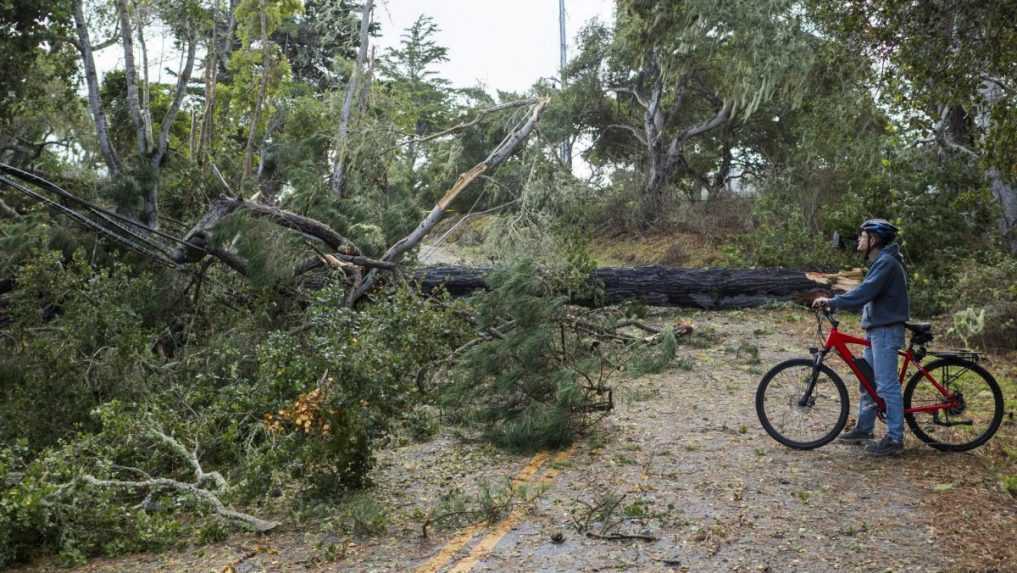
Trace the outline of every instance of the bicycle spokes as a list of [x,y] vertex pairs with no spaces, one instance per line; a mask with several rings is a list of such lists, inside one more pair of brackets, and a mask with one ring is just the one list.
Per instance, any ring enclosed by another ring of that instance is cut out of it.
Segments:
[[989,374],[975,364],[958,359],[945,359],[931,363],[927,369],[929,377],[937,381],[939,387],[925,376],[918,374],[909,381],[904,397],[907,422],[918,438],[936,447],[949,450],[964,450],[976,447],[991,437],[1000,423],[1002,415],[1002,397],[998,386]]
[[813,379],[813,364],[809,361],[788,361],[767,373],[757,393],[757,409],[765,429],[780,442],[792,447],[803,448],[817,447],[827,442],[838,434],[846,416],[846,392],[841,391],[842,383],[838,385],[827,373],[821,369]]

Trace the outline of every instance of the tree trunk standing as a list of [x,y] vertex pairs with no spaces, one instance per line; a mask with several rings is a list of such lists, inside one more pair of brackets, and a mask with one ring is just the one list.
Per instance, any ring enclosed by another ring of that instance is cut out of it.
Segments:
[[631,126],[621,125],[615,126],[629,131],[646,147],[647,171],[641,204],[642,215],[647,222],[659,217],[666,202],[664,194],[667,185],[681,166],[685,164],[684,146],[691,139],[726,124],[730,118],[733,108],[732,102],[724,102],[718,97],[710,95],[710,99],[721,106],[713,117],[700,124],[686,128],[668,140],[664,133],[685,103],[689,83],[693,80],[692,72],[682,75],[677,81],[674,92],[674,100],[668,109],[664,109],[664,75],[659,66],[656,54],[651,51],[647,56],[647,64],[641,75],[652,79],[652,86],[647,94],[637,86],[633,89],[615,89],[632,95],[635,100],[644,110],[642,132]]
[[347,151],[349,124],[353,100],[358,91],[358,82],[367,58],[370,22],[374,4],[374,0],[365,0],[362,12],[362,17],[360,27],[359,47],[357,61],[346,89],[336,138],[336,155],[332,175],[331,188],[334,195],[338,198],[343,198],[346,182],[345,163]]
[[266,97],[268,80],[272,64],[268,41],[266,15],[263,9],[260,13],[260,40],[262,44],[262,64],[263,70],[256,101],[251,120],[251,124],[245,149],[241,177],[238,188],[242,193],[246,179],[250,178],[252,168],[254,145],[261,113]]
[[137,32],[142,62],[142,87],[141,100],[142,120],[145,128],[146,138],[149,142],[154,141],[151,107],[150,102],[150,89],[147,50],[145,39],[144,30],[148,20],[148,7],[144,5],[139,6],[138,23],[138,28]]
[[216,32],[215,13],[213,7],[213,22],[210,33],[208,52],[205,58],[205,104],[202,117],[200,132],[195,158],[200,165],[204,165],[206,151],[211,152],[211,140],[214,127],[214,114],[219,64],[218,57],[218,40]]
[[[1012,254],[1017,254],[1017,188],[1013,183],[1006,180],[1001,172],[996,167],[991,167],[986,172],[986,176],[989,182],[991,193],[1000,204],[1000,231],[1009,250]],[[977,112],[976,121],[983,130],[988,130],[991,125],[990,108],[1006,95],[1003,90],[997,83],[984,79],[980,91],[985,103],[985,107]]]
[[1000,230],[1011,253],[1017,254],[1017,188],[1005,180],[997,168],[990,168],[987,173],[993,196],[999,201],[1001,209],[1000,218]]
[[111,143],[107,118],[102,107],[94,57],[86,21],[83,13],[82,0],[76,0],[73,5],[75,26],[78,38],[78,48],[81,54],[88,95],[88,105],[96,127],[96,133],[101,153],[111,176],[117,176],[121,171],[122,167],[118,156]]
[[152,180],[145,190],[142,222],[151,229],[158,229],[158,210],[159,174],[162,162],[168,149],[170,133],[176,116],[180,109],[193,68],[197,44],[197,39],[193,35],[187,39],[187,48],[186,55],[182,55],[183,61],[177,75],[177,82],[171,103],[161,121],[159,137],[154,150],[151,155],[151,168],[153,172]]
[[370,99],[370,90],[374,79],[374,75],[376,56],[376,46],[371,46],[371,52],[365,63],[362,80],[360,83],[360,93],[358,99],[358,110],[361,114],[366,113]]
[[127,102],[130,115],[136,131],[136,143],[139,157],[144,158],[148,153],[150,148],[145,127],[137,85],[137,76],[134,58],[133,31],[131,24],[128,5],[126,0],[118,0],[117,4],[122,38],[122,44],[124,55],[126,85],[127,91]]
[[415,165],[417,157],[417,140],[424,134],[426,126],[419,118],[415,123],[413,138],[408,142],[407,149],[406,167],[407,173],[407,185],[410,190],[414,191],[416,186]]

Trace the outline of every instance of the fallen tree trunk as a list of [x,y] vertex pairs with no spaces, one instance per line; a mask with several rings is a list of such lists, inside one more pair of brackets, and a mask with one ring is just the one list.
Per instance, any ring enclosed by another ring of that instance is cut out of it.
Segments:
[[[657,266],[600,268],[592,272],[591,279],[603,285],[604,305],[630,300],[638,300],[650,305],[688,307],[706,309],[727,309],[751,307],[773,302],[793,300],[803,302],[821,292],[844,291],[857,284],[856,277],[860,271],[838,274],[809,273],[783,268],[741,269],[693,269]],[[419,269],[413,275],[423,291],[430,292],[442,286],[454,296],[465,296],[487,287],[485,278],[492,268],[486,267],[432,266]],[[594,301],[575,301],[588,306]]]

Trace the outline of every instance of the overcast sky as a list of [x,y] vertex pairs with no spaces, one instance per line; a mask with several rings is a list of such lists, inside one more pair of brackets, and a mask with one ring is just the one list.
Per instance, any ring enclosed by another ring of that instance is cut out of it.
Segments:
[[[559,0],[380,0],[374,19],[382,26],[382,36],[375,40],[380,53],[387,47],[398,45],[402,31],[411,25],[420,14],[430,15],[441,29],[436,42],[449,49],[449,60],[438,68],[439,73],[458,87],[474,86],[479,82],[491,90],[525,91],[540,77],[558,76],[559,62]],[[614,0],[566,0],[566,25],[570,57],[574,52],[574,37],[585,23],[595,16],[606,23],[612,20]]]
[[[558,0],[378,0],[374,17],[381,27],[381,37],[371,39],[380,57],[386,48],[398,46],[402,32],[422,14],[431,16],[440,28],[436,41],[447,48],[449,60],[438,67],[439,73],[458,87],[471,87],[481,83],[489,90],[526,91],[539,77],[558,76],[559,48]],[[574,35],[594,16],[606,22],[612,21],[614,0],[566,0],[566,23],[570,56],[574,53]],[[171,82],[164,75],[164,68],[178,69],[180,54],[172,49],[172,42],[162,37],[158,27],[148,28],[150,81]],[[96,54],[100,74],[123,65],[122,48],[117,44]]]

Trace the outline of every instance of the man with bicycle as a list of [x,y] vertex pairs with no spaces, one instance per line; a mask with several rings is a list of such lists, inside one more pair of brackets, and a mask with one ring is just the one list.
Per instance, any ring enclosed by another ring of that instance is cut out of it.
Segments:
[[[881,441],[870,443],[866,448],[867,453],[879,456],[895,455],[902,452],[903,432],[903,404],[900,385],[897,376],[897,353],[905,341],[905,323],[909,317],[909,300],[907,290],[907,280],[899,247],[895,242],[898,230],[895,226],[883,219],[869,219],[862,224],[856,247],[871,265],[863,283],[847,293],[830,298],[820,297],[812,301],[815,308],[850,309],[863,307],[861,324],[871,345],[864,350],[866,360],[873,368],[877,393],[885,403],[887,432]],[[877,405],[866,391],[861,391],[858,417],[855,427],[839,437],[842,442],[857,444],[872,440],[877,411]]]

